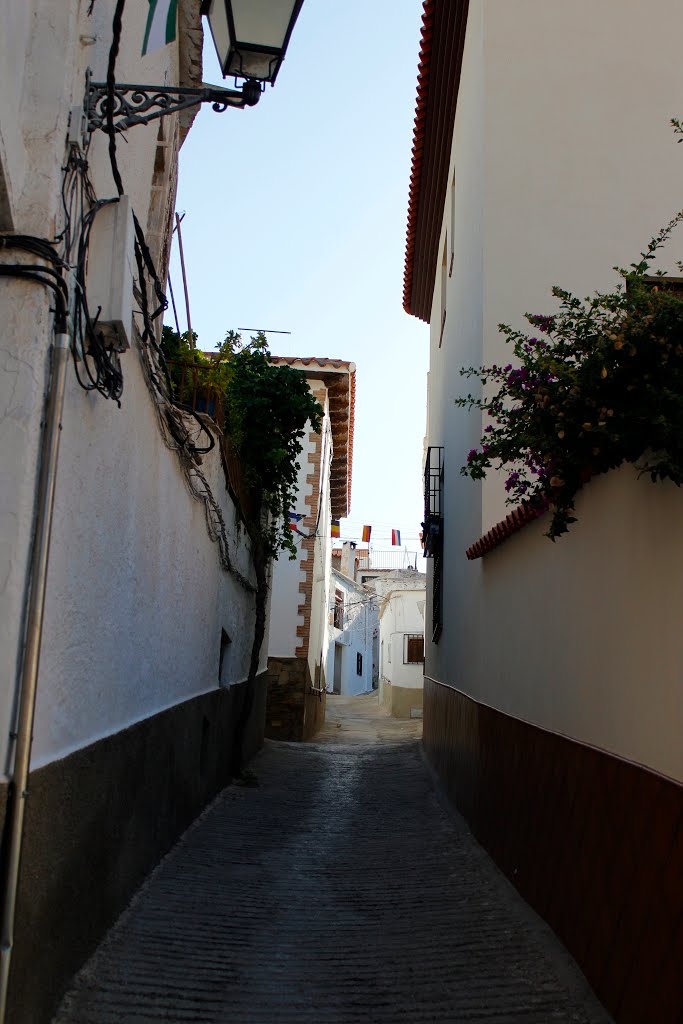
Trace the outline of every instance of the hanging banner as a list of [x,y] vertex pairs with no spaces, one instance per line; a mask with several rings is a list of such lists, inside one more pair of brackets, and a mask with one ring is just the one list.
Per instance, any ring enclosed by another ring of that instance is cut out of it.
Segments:
[[333,519],[331,523],[331,538],[340,538],[340,521]]
[[163,47],[176,39],[177,0],[149,0],[149,10],[142,50],[143,56]]
[[400,530],[396,529],[392,529],[392,546],[400,546],[401,542],[400,534]]
[[372,527],[369,525],[364,525],[362,529],[362,542],[366,543],[370,542]]

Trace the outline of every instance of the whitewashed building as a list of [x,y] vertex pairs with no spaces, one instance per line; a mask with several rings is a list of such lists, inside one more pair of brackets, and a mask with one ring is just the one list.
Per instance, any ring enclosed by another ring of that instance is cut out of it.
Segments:
[[426,577],[417,571],[408,569],[389,572],[372,580],[367,586],[373,587],[377,596],[379,621],[379,701],[387,712],[398,718],[421,718],[423,703],[424,644],[424,625]]
[[331,520],[346,517],[350,509],[354,428],[356,364],[341,359],[317,358],[273,357],[273,363],[290,366],[304,373],[312,393],[324,410],[320,434],[310,429],[305,436],[300,461],[297,504],[291,511],[298,517],[293,535],[298,548],[298,557],[291,560],[285,551],[273,564],[268,652],[268,698],[266,716],[266,735],[273,739],[304,740],[315,734],[324,722],[329,642],[328,621],[331,588],[332,554]]
[[[31,0],[4,6],[0,33],[0,315],[3,327],[0,366],[0,677],[0,750],[5,842],[15,837],[18,777],[15,739],[21,665],[26,666],[26,595],[33,526],[38,512],[37,481],[46,387],[57,393],[51,369],[68,350],[51,547],[45,595],[28,804],[14,942],[2,949],[3,961],[12,954],[9,1020],[48,1020],[67,978],[79,967],[150,869],[230,777],[237,753],[249,754],[261,741],[264,721],[266,646],[255,679],[247,685],[254,628],[254,576],[248,539],[241,525],[240,475],[224,461],[215,427],[182,415],[166,401],[153,343],[139,314],[144,283],[151,312],[159,305],[151,272],[140,273],[131,248],[133,209],[160,282],[165,283],[180,149],[197,107],[128,129],[115,148],[124,197],[119,200],[105,132],[82,130],[87,68],[95,81],[105,81],[113,34],[114,0]],[[116,81],[189,86],[202,85],[202,29],[196,0],[178,0],[178,40],[141,58],[148,4],[127,3],[115,71]],[[103,343],[99,364],[93,356],[96,332],[82,346],[72,315],[63,323],[59,286],[60,258],[71,264],[63,274],[73,304],[73,274],[88,225],[92,228],[85,293],[102,332],[111,323],[121,355]],[[249,112],[229,111],[215,128],[222,131]]]
[[373,655],[379,634],[378,604],[374,592],[344,573],[333,568],[330,596],[329,631],[329,643],[326,682],[327,692],[350,696],[370,692],[373,688]]
[[[524,329],[524,312],[553,314],[552,286],[557,284],[580,296],[615,288],[615,265],[628,266],[680,208],[683,157],[668,120],[683,113],[680,50],[683,10],[677,0],[516,0],[426,0],[420,52],[405,270],[404,308],[431,325],[426,474],[426,536],[429,553],[424,735],[426,754],[475,832],[518,886],[561,936],[617,1020],[647,1019],[649,1005],[656,1005],[658,1021],[674,1022],[683,1012],[678,966],[683,956],[683,934],[671,924],[683,913],[680,885],[661,866],[679,855],[677,823],[683,813],[683,630],[683,496],[673,485],[654,485],[627,466],[591,481],[577,497],[578,523],[554,545],[543,536],[548,522],[509,520],[502,480],[494,475],[482,484],[460,475],[460,468],[482,435],[481,413],[457,408],[453,400],[470,390],[459,369],[508,361],[510,354],[497,327],[500,322]],[[672,272],[683,251],[676,236],[662,266]],[[645,949],[657,968],[640,967]]]

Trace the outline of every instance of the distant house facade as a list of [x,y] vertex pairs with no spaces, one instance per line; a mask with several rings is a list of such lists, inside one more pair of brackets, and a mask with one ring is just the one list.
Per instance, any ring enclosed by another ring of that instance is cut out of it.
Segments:
[[266,717],[266,735],[274,739],[302,740],[313,736],[324,722],[329,640],[328,627],[332,564],[331,520],[347,517],[350,507],[355,398],[355,364],[338,359],[273,357],[273,362],[292,366],[305,374],[312,392],[324,410],[322,432],[307,431],[300,460],[297,504],[293,526],[299,556],[291,561],[285,552],[273,564],[268,653],[268,697]]
[[330,598],[328,658],[326,676],[327,692],[350,696],[368,692],[373,689],[373,653],[377,641],[379,626],[377,605],[374,592],[333,567]]
[[[426,0],[420,51],[404,285],[404,309],[431,325],[425,476],[425,537],[428,560],[424,742],[427,755],[470,825],[513,881],[562,938],[617,1021],[672,1023],[683,1015],[679,968],[683,953],[683,895],[672,864],[679,864],[683,792],[682,728],[683,498],[673,485],[654,485],[627,465],[591,481],[577,497],[578,523],[553,545],[544,536],[548,520],[511,515],[500,475],[477,484],[459,473],[469,450],[478,447],[484,425],[480,413],[455,407],[454,400],[473,389],[460,368],[509,362],[511,354],[497,328],[500,322],[524,329],[524,312],[552,314],[555,283],[581,296],[616,286],[615,265],[628,266],[681,206],[683,156],[667,123],[682,85],[678,39],[683,26],[683,10],[677,0],[647,3],[537,0],[508,4],[480,0]],[[662,268],[673,270],[682,252],[676,236]]]
[[386,711],[398,718],[421,717],[423,704],[425,576],[413,570],[401,570],[386,573],[368,583],[376,591],[379,609],[379,701]]

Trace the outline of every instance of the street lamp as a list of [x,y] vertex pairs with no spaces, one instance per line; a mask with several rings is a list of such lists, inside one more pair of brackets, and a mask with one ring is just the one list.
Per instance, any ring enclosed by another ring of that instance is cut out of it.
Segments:
[[304,0],[202,0],[201,13],[207,16],[223,76],[245,79],[242,88],[233,90],[207,85],[198,88],[157,86],[117,83],[112,87],[106,83],[92,81],[88,70],[83,111],[85,133],[98,129],[117,132],[205,102],[210,102],[215,112],[223,112],[228,106],[241,108],[255,105],[267,83],[274,84],[287,49],[293,29]]
[[207,16],[223,77],[232,76],[260,82],[274,84],[287,49],[293,29],[304,0],[203,0],[201,12]]

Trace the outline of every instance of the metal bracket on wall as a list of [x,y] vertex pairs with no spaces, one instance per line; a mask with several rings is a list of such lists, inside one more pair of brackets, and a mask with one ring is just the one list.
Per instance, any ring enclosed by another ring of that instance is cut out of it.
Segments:
[[[146,124],[155,119],[204,103],[211,103],[214,112],[223,112],[229,107],[242,108],[255,105],[259,98],[261,90],[258,82],[246,81],[242,90],[230,90],[208,85],[196,88],[187,87],[151,86],[116,82],[113,92],[112,118],[115,130],[119,132],[138,124]],[[110,91],[107,83],[93,82],[89,68],[86,74],[86,85],[83,109],[87,133],[97,129],[107,130],[110,98]]]

